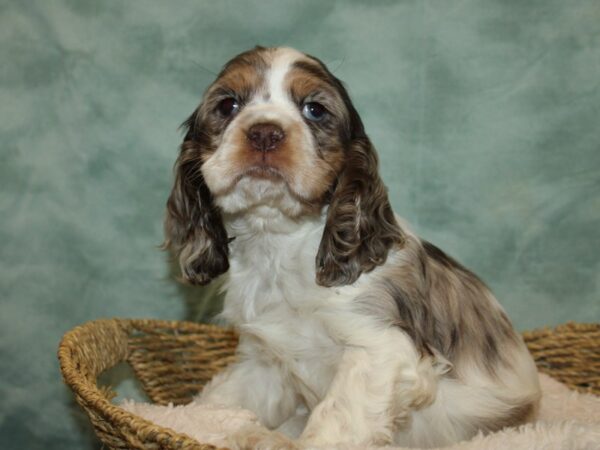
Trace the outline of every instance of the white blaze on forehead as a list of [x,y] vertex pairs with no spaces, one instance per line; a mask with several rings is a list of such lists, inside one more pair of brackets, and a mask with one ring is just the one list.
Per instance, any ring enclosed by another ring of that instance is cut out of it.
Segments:
[[304,56],[301,52],[287,47],[283,47],[275,50],[271,64],[267,76],[267,88],[272,102],[277,103],[289,103],[289,98],[284,85],[285,76],[289,71],[293,63]]

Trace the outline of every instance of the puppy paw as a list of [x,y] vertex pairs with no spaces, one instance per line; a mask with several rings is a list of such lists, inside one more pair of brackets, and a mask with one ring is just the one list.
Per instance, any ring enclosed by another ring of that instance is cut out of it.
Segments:
[[269,430],[260,426],[249,426],[243,428],[228,438],[228,445],[231,450],[299,450],[299,447],[290,439],[284,435],[278,432]]

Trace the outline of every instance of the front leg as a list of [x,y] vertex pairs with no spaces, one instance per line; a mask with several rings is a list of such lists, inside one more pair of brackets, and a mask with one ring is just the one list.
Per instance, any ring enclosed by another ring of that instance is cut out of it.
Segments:
[[283,374],[276,365],[270,365],[260,360],[245,358],[242,353],[240,362],[234,363],[222,372],[216,375],[205,387],[199,397],[195,400],[207,404],[213,404],[242,407],[256,413],[261,423],[267,427],[272,429],[277,427],[294,414],[298,403],[297,396],[290,383],[284,379]]
[[196,401],[208,404],[217,404],[227,406],[240,406],[256,413],[262,425],[258,424],[250,424],[232,433],[228,438],[228,447],[234,450],[271,450],[296,449],[294,442],[282,434],[271,430],[281,425],[295,415],[298,405],[298,396],[290,382],[277,364],[268,362],[261,358],[263,352],[246,339],[241,339],[238,349],[238,361],[214,377],[205,387]]
[[362,446],[375,445],[383,445],[392,443],[394,428],[407,417],[411,408],[427,403],[432,397],[432,374],[430,361],[421,360],[410,338],[398,328],[388,328],[383,330],[372,329],[370,333],[363,333],[350,339],[328,392],[325,397],[313,411],[300,438],[301,447],[326,447],[341,443],[353,444]]

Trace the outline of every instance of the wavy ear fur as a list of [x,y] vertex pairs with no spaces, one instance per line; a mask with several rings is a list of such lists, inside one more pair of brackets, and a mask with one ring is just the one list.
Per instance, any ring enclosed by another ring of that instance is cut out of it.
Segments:
[[179,156],[175,164],[175,182],[167,204],[167,209],[164,227],[165,237],[164,248],[169,248],[178,256],[183,278],[190,283],[204,285],[228,270],[229,266],[228,255],[228,238],[219,209],[215,205],[201,172],[202,133],[197,129],[197,111],[184,124],[188,129],[180,150]]
[[378,173],[378,160],[375,150],[363,130],[362,125],[353,107],[350,114],[356,114],[354,121],[356,130],[350,144],[345,167],[340,175],[331,198],[324,231],[317,256],[317,283],[324,286],[337,286],[351,284],[364,272],[368,272],[385,262],[389,250],[392,245],[403,241],[403,234],[395,218],[387,196],[387,190]]

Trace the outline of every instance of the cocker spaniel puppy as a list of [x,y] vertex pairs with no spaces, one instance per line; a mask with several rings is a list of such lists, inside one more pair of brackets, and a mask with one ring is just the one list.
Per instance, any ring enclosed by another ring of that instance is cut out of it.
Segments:
[[496,299],[474,274],[429,242],[419,239],[394,215],[378,170],[378,158],[343,84],[317,59],[289,48],[255,48],[229,60],[185,125],[187,130],[175,168],[175,183],[167,205],[165,245],[178,255],[184,280],[201,286],[222,275],[226,289],[223,316],[241,333],[236,362],[206,385],[197,401],[240,406],[253,410],[268,428],[282,430],[295,440],[274,431],[265,433],[248,430],[235,438],[239,446],[307,448],[347,443],[363,446],[393,443],[408,446],[438,446],[467,439],[479,431],[488,432],[527,421],[536,410],[540,395],[536,369],[528,351]]

